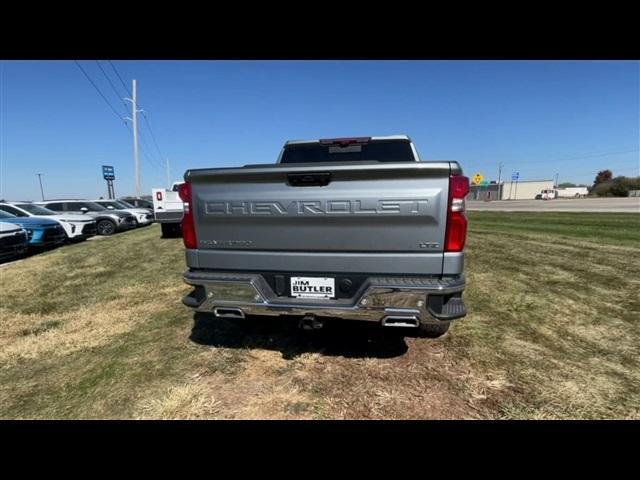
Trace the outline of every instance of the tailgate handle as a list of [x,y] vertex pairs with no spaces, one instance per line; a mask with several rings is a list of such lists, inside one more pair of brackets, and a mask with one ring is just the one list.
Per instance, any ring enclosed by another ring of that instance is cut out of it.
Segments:
[[331,173],[327,172],[322,172],[318,173],[288,173],[288,183],[292,186],[325,186],[329,184],[331,180]]

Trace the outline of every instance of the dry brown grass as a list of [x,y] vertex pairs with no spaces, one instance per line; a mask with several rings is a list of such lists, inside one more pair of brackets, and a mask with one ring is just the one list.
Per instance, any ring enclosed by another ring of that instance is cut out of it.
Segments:
[[[128,287],[119,290],[120,299],[104,302],[97,309],[95,305],[89,305],[71,310],[67,313],[56,315],[55,320],[49,319],[43,320],[42,315],[14,313],[4,308],[0,309],[0,316],[3,320],[0,332],[0,364],[6,367],[15,365],[24,360],[34,361],[42,357],[65,356],[77,351],[85,350],[109,344],[114,338],[130,331],[138,324],[167,309],[172,302],[167,301],[150,303],[142,302],[132,304],[129,295],[142,298],[146,289],[141,286],[137,288]],[[165,299],[180,295],[183,289],[179,286],[161,289],[156,292]]]
[[[143,399],[140,404],[141,418],[181,418],[248,419],[277,419],[310,418],[305,406],[313,404],[315,400],[302,392],[292,383],[292,379],[278,375],[278,370],[286,366],[286,362],[278,352],[268,351],[257,351],[247,354],[243,361],[243,368],[234,375],[224,370],[211,373],[204,368],[191,375],[183,385],[169,388],[168,393],[160,398]],[[236,361],[233,353],[223,351],[207,352],[204,357],[218,356],[227,357],[231,362]],[[201,358],[200,362],[206,362],[206,358]]]

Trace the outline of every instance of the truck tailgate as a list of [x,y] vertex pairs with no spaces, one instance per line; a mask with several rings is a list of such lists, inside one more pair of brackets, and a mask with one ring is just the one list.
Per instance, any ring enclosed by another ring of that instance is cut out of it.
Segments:
[[442,273],[443,244],[447,211],[448,179],[454,162],[415,162],[399,163],[356,162],[347,164],[291,164],[219,169],[189,170],[184,178],[192,184],[192,206],[198,243],[197,258],[190,259],[201,268],[239,268],[246,262],[246,268],[299,270],[385,272],[438,274]]

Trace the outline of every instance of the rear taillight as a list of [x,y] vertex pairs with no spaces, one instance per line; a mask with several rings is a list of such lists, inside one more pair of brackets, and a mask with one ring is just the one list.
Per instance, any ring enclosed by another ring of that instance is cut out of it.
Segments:
[[179,195],[183,202],[183,207],[184,211],[181,223],[182,229],[183,243],[187,249],[193,249],[197,248],[197,244],[194,221],[192,207],[192,195],[190,182],[185,182],[179,186]]
[[156,197],[157,201],[162,201],[162,192],[158,191],[157,193],[156,191]]
[[449,190],[447,219],[444,250],[446,252],[459,252],[463,250],[466,238],[467,228],[467,220],[464,213],[465,209],[465,203],[464,199],[469,191],[469,179],[462,175],[453,175],[449,177]]

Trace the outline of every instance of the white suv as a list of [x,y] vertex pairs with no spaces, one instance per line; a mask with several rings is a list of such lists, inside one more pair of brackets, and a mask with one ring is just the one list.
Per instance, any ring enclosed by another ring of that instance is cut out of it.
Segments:
[[49,219],[56,220],[63,228],[69,241],[80,241],[96,235],[96,221],[92,218],[75,214],[61,214],[53,211],[31,202],[0,202],[0,210],[1,210],[19,217],[45,217]]
[[136,208],[126,202],[119,200],[97,199],[99,200],[92,200],[92,202],[96,203],[110,210],[120,210],[129,213],[135,217],[139,226],[150,225],[154,220],[153,213],[144,208]]

